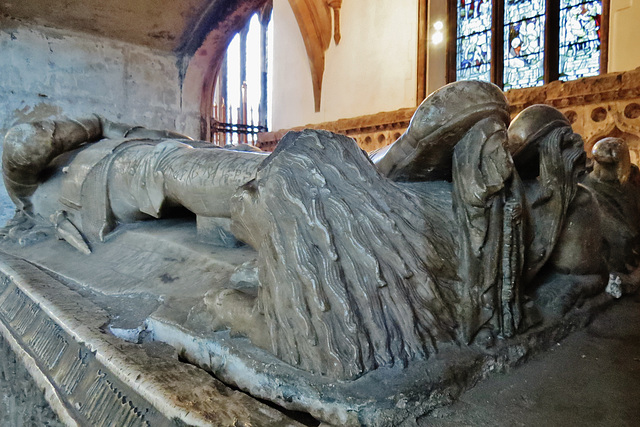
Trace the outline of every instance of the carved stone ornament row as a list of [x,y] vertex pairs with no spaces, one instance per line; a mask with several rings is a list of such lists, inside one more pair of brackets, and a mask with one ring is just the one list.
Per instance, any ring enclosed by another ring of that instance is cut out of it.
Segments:
[[[640,69],[618,73],[613,73],[567,82],[556,82],[540,87],[510,90],[506,95],[511,105],[512,117],[528,106],[536,104],[549,104],[563,112],[572,124],[574,131],[583,136],[587,154],[599,139],[609,136],[624,137],[628,142],[632,163],[640,164]],[[394,111],[311,125],[290,129],[297,130],[304,128],[325,129],[344,134],[354,138],[360,147],[369,153],[393,142],[404,132],[415,109],[407,108]],[[271,151],[289,129],[261,134],[258,139],[258,147]]]

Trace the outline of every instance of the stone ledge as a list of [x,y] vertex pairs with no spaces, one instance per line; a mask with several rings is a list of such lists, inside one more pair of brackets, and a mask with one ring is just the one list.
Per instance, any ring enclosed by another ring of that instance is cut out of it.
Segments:
[[516,114],[523,109],[531,105],[544,103],[559,108],[563,108],[615,100],[618,101],[640,97],[640,67],[634,70],[600,75],[567,82],[561,81],[555,81],[544,86],[538,87],[511,90],[505,93],[511,105],[511,114]]
[[[174,419],[193,425],[233,425],[237,421],[259,425],[300,425],[295,421],[253,398],[226,386],[221,381],[292,410],[302,410],[322,420],[340,425],[409,426],[418,418],[457,399],[464,391],[492,373],[508,370],[557,342],[589,322],[593,314],[605,307],[613,299],[604,293],[571,311],[564,320],[538,326],[512,339],[498,340],[495,346],[484,350],[443,345],[437,354],[424,361],[417,361],[405,369],[399,366],[375,370],[352,382],[333,381],[290,367],[264,351],[251,347],[246,339],[200,328],[187,320],[192,308],[207,290],[226,285],[225,275],[219,273],[229,261],[219,259],[217,264],[205,265],[207,259],[221,257],[218,249],[197,244],[190,250],[179,241],[179,236],[190,241],[195,238],[195,225],[163,220],[123,228],[89,257],[54,239],[40,242],[29,248],[12,248],[17,256],[29,255],[31,262],[20,261],[12,256],[0,253],[0,270],[6,280],[0,282],[0,318],[8,333],[35,362],[51,395],[49,401],[61,407],[69,425],[103,425],[105,415],[96,405],[106,402],[118,413],[135,421],[155,417],[153,425],[162,425]],[[145,299],[150,293],[162,298],[162,305],[143,315],[147,339],[120,339],[108,333],[119,314],[113,311],[113,304],[129,298],[142,312]],[[119,263],[122,276],[105,275],[104,259],[115,251],[126,254],[131,248],[140,252],[147,261],[151,255],[164,257],[164,263],[141,273],[139,262]],[[207,281],[197,284],[190,274],[196,265],[209,270]],[[242,247],[227,258],[238,264],[245,260]],[[119,407],[113,393],[127,396],[126,404]],[[86,399],[95,392],[104,397],[97,403]],[[132,280],[116,288],[109,280],[121,283],[129,274]],[[82,290],[68,287],[71,282],[84,284]],[[214,374],[220,381],[207,374],[205,369]],[[61,259],[68,268],[60,267]]]
[[404,108],[398,110],[342,119],[334,121],[314,124],[309,124],[288,129],[284,129],[271,132],[259,133],[257,145],[260,148],[268,151],[272,151],[285,134],[290,131],[299,131],[305,129],[322,129],[351,136],[358,139],[358,136],[379,133],[386,131],[398,131],[402,134],[408,125],[416,108]]
[[300,425],[279,412],[242,393],[230,389],[203,371],[191,365],[179,362],[176,353],[167,346],[157,343],[139,345],[125,342],[105,332],[104,328],[109,319],[105,311],[33,265],[0,252],[0,331],[45,393],[48,402],[66,425],[106,425],[114,421],[118,425],[135,426],[154,425],[175,425],[175,420],[191,425]]

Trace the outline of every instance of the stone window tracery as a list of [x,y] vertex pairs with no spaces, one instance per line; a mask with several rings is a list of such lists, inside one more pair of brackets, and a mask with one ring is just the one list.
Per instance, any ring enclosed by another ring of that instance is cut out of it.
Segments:
[[212,128],[214,132],[213,141],[219,145],[243,143],[255,143],[258,132],[267,130],[271,112],[269,107],[270,101],[269,83],[270,75],[270,41],[272,37],[271,5],[269,2],[266,7],[254,13],[243,28],[234,36],[228,46],[214,90]]

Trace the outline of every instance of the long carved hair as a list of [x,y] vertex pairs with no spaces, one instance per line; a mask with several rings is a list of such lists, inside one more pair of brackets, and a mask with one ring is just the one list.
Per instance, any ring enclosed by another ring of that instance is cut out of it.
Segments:
[[437,203],[406,190],[381,176],[351,138],[322,131],[306,131],[286,134],[274,153],[261,165],[253,185],[258,194],[262,238],[258,244],[260,280],[258,308],[263,313],[271,336],[273,353],[286,362],[306,370],[339,379],[353,379],[366,372],[382,366],[405,365],[413,359],[423,359],[436,350],[436,342],[453,340],[455,325],[450,307],[450,295],[442,288],[440,278],[455,270],[455,252],[450,219],[443,216]]

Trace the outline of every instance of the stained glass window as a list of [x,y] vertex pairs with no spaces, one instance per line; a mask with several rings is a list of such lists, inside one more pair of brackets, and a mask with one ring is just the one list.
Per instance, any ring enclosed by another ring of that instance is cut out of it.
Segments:
[[491,36],[492,0],[458,0],[457,13],[457,37],[456,41],[457,47],[456,76],[457,80],[479,80],[490,81],[491,77],[490,71],[491,63]]
[[561,0],[560,4],[559,61],[559,80],[572,80],[583,77],[597,75],[600,69],[600,44],[601,40],[600,29],[602,9],[601,1],[567,0]]
[[[570,80],[600,74],[601,43],[606,43],[606,35],[601,35],[602,12],[602,0],[561,0],[557,2],[545,0],[456,0],[457,33],[450,41],[450,49],[456,49],[456,61],[455,74],[456,80],[471,79],[491,81],[492,77],[506,90],[541,85],[553,79]],[[552,55],[545,55],[545,46],[551,46],[559,50]],[[502,57],[502,62],[492,64],[492,57]],[[492,34],[492,28],[498,28],[500,34]],[[549,70],[550,75],[545,76],[545,70]],[[547,12],[546,5],[553,9]]]
[[504,8],[504,90],[542,85],[544,81],[544,44],[545,22],[545,0],[506,0]]

